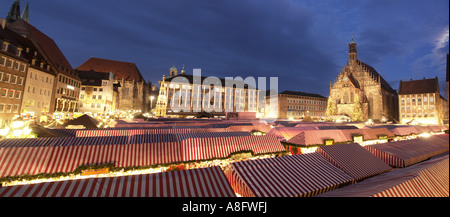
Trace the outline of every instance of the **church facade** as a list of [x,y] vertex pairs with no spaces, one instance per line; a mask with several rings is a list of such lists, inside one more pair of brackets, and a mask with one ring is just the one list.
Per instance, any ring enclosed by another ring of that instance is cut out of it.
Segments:
[[366,121],[370,119],[376,121],[398,121],[398,94],[383,78],[374,68],[357,59],[357,55],[356,42],[352,40],[349,44],[349,57],[348,61],[335,81],[330,84],[330,95],[328,101],[327,116],[347,116],[354,121]]

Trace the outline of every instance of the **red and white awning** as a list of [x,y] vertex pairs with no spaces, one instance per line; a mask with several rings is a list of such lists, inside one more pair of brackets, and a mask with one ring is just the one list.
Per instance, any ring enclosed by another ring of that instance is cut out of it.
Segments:
[[371,145],[363,147],[388,164],[393,167],[406,167],[413,164],[417,163],[447,151],[449,150],[448,146],[433,143],[429,142],[425,139],[414,139],[410,140],[407,140],[385,143]]
[[307,154],[297,155],[238,162],[230,164],[224,172],[235,192],[245,197],[308,197],[332,190],[343,185],[352,183],[354,179],[343,171],[333,165],[328,161],[319,153],[309,153]]
[[356,180],[360,180],[392,170],[393,168],[383,161],[379,159],[368,151],[363,147],[356,143],[352,143],[348,144],[339,144],[327,146],[322,146],[317,148],[316,151],[324,156],[328,160],[336,166],[344,171],[351,176]]
[[9,186],[0,188],[0,197],[234,197],[235,195],[230,185],[220,167],[210,167],[206,168],[149,174],[101,178],[96,178],[72,180],[25,185]]
[[449,160],[448,155],[434,157],[429,160],[404,168],[400,168],[368,179],[358,183],[319,195],[317,197],[449,197]]
[[186,139],[180,142],[161,141],[152,143],[126,144],[106,144],[109,143],[114,143],[116,137],[64,137],[64,139],[59,139],[50,143],[45,139],[41,141],[43,145],[35,145],[31,141],[19,146],[7,145],[0,146],[0,177],[15,176],[26,174],[33,175],[41,173],[71,172],[81,165],[90,164],[95,164],[114,163],[115,167],[124,167],[141,166],[176,163],[181,162],[196,161],[228,157],[232,152],[247,151],[252,151],[256,154],[261,154],[285,151],[284,147],[274,136],[237,136],[233,137],[199,138]]

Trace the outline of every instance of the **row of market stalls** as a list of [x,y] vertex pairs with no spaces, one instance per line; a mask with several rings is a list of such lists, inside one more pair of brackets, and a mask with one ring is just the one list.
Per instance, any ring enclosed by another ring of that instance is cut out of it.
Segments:
[[[363,146],[356,143],[343,143],[318,147],[315,152],[298,155],[289,155],[232,162],[224,168],[212,165],[208,167],[164,172],[113,177],[91,178],[84,178],[54,182],[8,186],[0,187],[0,196],[7,197],[29,197],[33,196],[44,197],[72,196],[79,197],[83,196],[102,197],[181,197],[185,196],[204,197],[231,197],[235,196],[254,197],[282,197],[341,196],[430,196],[434,197],[449,196],[449,189],[448,146],[449,140],[448,133],[424,138],[413,139],[408,142],[402,141],[384,143],[382,148],[379,144]],[[379,154],[374,154],[373,149],[383,152],[385,156],[389,154],[405,162],[400,165]],[[145,152],[130,152],[122,150],[123,156],[139,156]],[[227,151],[226,147],[234,143],[230,140],[222,143],[224,148],[216,153]],[[76,164],[72,161],[47,163],[57,165]],[[271,138],[274,143],[279,141],[273,136],[252,136],[256,138]],[[207,138],[204,144],[213,144],[214,138]],[[15,166],[10,168],[20,168],[24,167],[15,161]],[[268,141],[258,140],[260,146]],[[0,161],[5,162],[4,157],[10,155],[2,155]],[[102,145],[99,149],[114,145]],[[130,158],[132,164],[140,164]],[[198,142],[192,141],[192,145],[197,146]],[[28,158],[22,153],[22,160]],[[65,152],[69,157],[71,152]],[[251,141],[247,145],[256,143]],[[428,148],[418,148],[424,146]]]
[[268,132],[267,135],[273,135],[277,137],[277,139],[285,145],[286,149],[293,154],[301,154],[314,152],[319,146],[346,143],[357,143],[363,146],[394,141],[408,140],[418,138],[425,138],[434,135],[443,134],[447,128],[444,126],[411,126],[395,125],[387,126],[385,125],[373,127],[366,127],[360,128],[349,126],[315,126],[312,124],[307,125],[297,125],[294,127],[275,127]]

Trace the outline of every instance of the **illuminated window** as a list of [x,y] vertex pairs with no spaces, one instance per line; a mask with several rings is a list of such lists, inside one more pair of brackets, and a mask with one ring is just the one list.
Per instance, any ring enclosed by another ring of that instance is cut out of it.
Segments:
[[10,79],[11,75],[6,73],[4,77],[4,80],[3,81],[7,83],[11,82],[10,81]]
[[12,104],[8,104],[6,107],[6,113],[11,113],[12,109]]

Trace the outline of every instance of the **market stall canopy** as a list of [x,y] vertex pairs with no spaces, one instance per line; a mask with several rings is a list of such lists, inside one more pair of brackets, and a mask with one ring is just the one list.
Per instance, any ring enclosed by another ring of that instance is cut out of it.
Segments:
[[302,146],[310,146],[326,144],[325,143],[326,140],[333,140],[333,143],[338,143],[353,142],[353,139],[349,140],[342,132],[341,130],[308,130],[310,131],[305,131],[298,134],[292,138],[287,141],[289,143]]
[[449,134],[441,134],[439,135],[434,135],[427,138],[420,138],[420,139],[430,143],[432,143],[445,146],[448,148],[449,148]]
[[62,126],[67,127],[71,125],[81,125],[85,127],[87,129],[94,129],[98,128],[99,122],[93,118],[86,114],[74,119],[67,122]]
[[393,142],[370,145],[364,147],[373,154],[388,164],[393,167],[405,167],[422,161],[447,151],[449,150],[448,146],[437,144],[430,142],[425,139],[414,139],[410,140],[405,140]]
[[274,135],[281,141],[286,141],[297,135],[302,132],[308,130],[317,130],[317,128],[313,126],[304,126],[300,127],[276,127],[271,129],[267,134],[268,135]]
[[241,136],[206,138],[192,138],[181,141],[173,142],[168,141],[162,142],[149,143],[129,144],[127,136],[115,136],[113,137],[72,137],[50,138],[26,139],[5,139],[0,141],[0,177],[15,176],[26,174],[33,175],[41,173],[73,172],[79,166],[90,164],[99,164],[113,162],[115,167],[130,167],[155,165],[225,158],[234,153],[247,152],[251,152],[254,154],[265,154],[282,152],[286,151],[283,145],[273,136]]
[[401,168],[382,174],[376,176],[355,184],[321,194],[317,197],[449,197],[449,159],[448,154],[440,156],[437,156],[429,160],[405,168]]
[[55,182],[51,182],[35,184],[10,186],[0,188],[0,197],[236,197],[230,185],[220,167],[205,168],[167,172],[149,174],[113,177],[70,180]]
[[343,171],[333,165],[319,153],[309,153],[307,154],[297,155],[238,162],[232,163],[226,168],[225,173],[235,192],[244,197],[307,197],[312,196],[352,183],[354,179]]
[[343,170],[357,181],[371,177],[392,170],[393,168],[372,154],[359,144],[355,143],[348,144],[339,144],[327,146],[322,146],[317,148],[316,151],[321,154],[334,165]]

